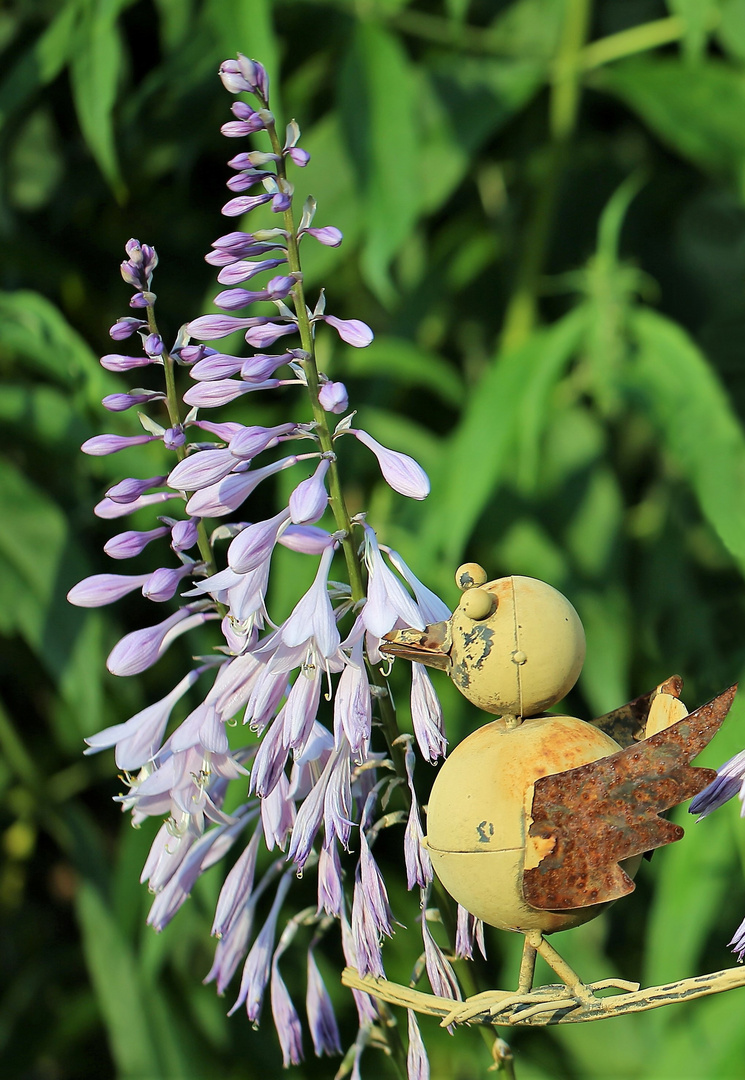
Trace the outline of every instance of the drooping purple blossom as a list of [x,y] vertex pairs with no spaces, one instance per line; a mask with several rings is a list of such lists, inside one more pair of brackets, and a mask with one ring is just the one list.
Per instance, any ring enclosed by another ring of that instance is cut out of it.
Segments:
[[325,1055],[332,1056],[342,1053],[340,1036],[330,996],[318,968],[312,947],[307,953],[307,978],[306,1011],[316,1057]]

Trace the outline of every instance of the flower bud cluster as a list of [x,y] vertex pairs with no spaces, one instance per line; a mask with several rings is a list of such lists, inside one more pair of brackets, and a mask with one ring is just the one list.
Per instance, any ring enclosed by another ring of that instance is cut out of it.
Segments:
[[[339,1053],[341,1045],[331,1003],[313,956],[322,935],[335,920],[341,924],[344,953],[364,973],[383,974],[381,940],[394,931],[386,887],[371,849],[382,823],[374,821],[381,798],[396,785],[411,798],[402,840],[409,888],[427,889],[432,878],[413,781],[415,755],[408,737],[403,774],[395,781],[387,752],[373,747],[375,711],[393,708],[379,665],[379,639],[395,627],[418,627],[448,617],[446,605],[422,585],[396,552],[381,544],[362,514],[350,520],[341,494],[337,458],[340,437],[350,434],[372,452],[388,485],[407,498],[425,499],[430,483],[418,463],[351,425],[346,388],[316,370],[313,334],[325,322],[349,345],[366,348],[374,335],[363,321],[326,315],[323,293],[312,310],[306,306],[297,248],[305,235],[334,248],[343,238],[334,226],[312,227],[316,201],[308,199],[296,226],[286,165],[307,166],[298,125],[292,120],[281,145],[269,105],[268,79],[262,65],[241,56],[222,65],[219,76],[230,93],[252,95],[253,105],[237,100],[223,132],[230,139],[264,131],[272,151],[244,151],[231,158],[230,198],[222,213],[231,218],[268,203],[281,222],[275,228],[228,232],[215,241],[206,261],[219,269],[216,306],[231,314],[207,314],[188,322],[168,349],[155,324],[152,280],[158,257],[151,246],[130,239],[121,276],[135,290],[130,304],[143,316],[119,318],[109,333],[116,342],[139,336],[141,355],[105,354],[100,363],[115,372],[153,365],[164,369],[164,391],[134,389],[103,400],[112,413],[144,406],[162,411],[161,422],[141,412],[142,435],[97,435],[82,446],[88,455],[112,454],[141,443],[161,442],[174,461],[167,473],[118,481],[94,510],[102,518],[115,519],[145,508],[168,511],[145,530],[122,530],[105,543],[106,554],[118,561],[146,556],[166,540],[175,563],[142,572],[97,574],[75,585],[68,598],[79,606],[103,606],[137,590],[155,604],[179,596],[179,606],[166,617],[126,635],[112,650],[106,665],[114,676],[137,674],[153,666],[178,637],[207,622],[221,633],[212,657],[201,660],[165,697],[125,721],[88,738],[88,754],[112,747],[129,788],[119,799],[136,824],[151,816],[165,818],[141,874],[155,896],[148,922],[162,930],[188,897],[197,878],[235,846],[242,847],[219,895],[213,928],[218,944],[209,976],[222,994],[243,963],[236,1005],[257,1021],[267,986],[285,1065],[302,1057],[302,1028],[278,966],[301,922],[291,919],[275,941],[294,876],[315,865],[318,881],[316,935],[307,953],[307,1020],[316,1053]],[[291,385],[307,387],[312,417],[265,427],[205,418],[205,413],[253,393]],[[313,583],[280,625],[269,618],[267,591],[273,554],[278,543],[318,561]],[[417,666],[412,692],[413,734],[425,759],[435,763],[446,751],[442,714],[427,674]],[[267,520],[253,520],[248,499],[263,481],[289,469],[299,476],[286,504]],[[426,962],[442,993],[458,992],[423,922]],[[247,356],[228,355],[208,343],[241,330],[251,351]],[[365,1031],[378,1015],[371,998],[354,995]],[[244,800],[226,812],[226,792],[235,779],[248,791]],[[411,1060],[421,1073],[424,1051],[413,1016]],[[280,854],[256,880],[259,848]],[[319,719],[320,698],[334,690],[328,726]],[[192,381],[181,402],[175,393],[176,377],[187,370]],[[330,577],[342,554],[350,576],[346,584]],[[253,933],[264,893],[273,896],[264,923]],[[226,561],[219,567],[212,543],[227,539]],[[254,305],[274,305],[275,314],[254,314]],[[239,717],[247,738],[227,731]],[[327,419],[343,416],[332,431]]]

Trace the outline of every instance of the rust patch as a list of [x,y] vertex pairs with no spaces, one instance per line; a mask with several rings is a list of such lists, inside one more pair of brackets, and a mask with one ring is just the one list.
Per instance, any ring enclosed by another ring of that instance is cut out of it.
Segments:
[[689,764],[708,743],[725,719],[736,690],[736,684],[692,713],[651,737],[595,762],[538,779],[535,784],[529,833],[533,851],[552,839],[555,847],[535,867],[523,869],[523,895],[528,904],[542,910],[566,910],[614,900],[634,890],[634,884],[618,863],[629,858],[681,839],[684,829],[661,818],[659,814],[702,791],[716,776],[715,770],[694,767]]

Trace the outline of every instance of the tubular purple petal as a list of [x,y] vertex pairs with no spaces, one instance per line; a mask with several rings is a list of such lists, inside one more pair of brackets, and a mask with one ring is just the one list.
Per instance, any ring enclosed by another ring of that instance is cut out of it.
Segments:
[[242,330],[254,324],[251,320],[238,318],[230,316],[216,314],[202,316],[186,324],[186,331],[191,337],[206,340],[211,340],[226,336],[238,330]]
[[430,1076],[429,1062],[424,1043],[422,1039],[415,1012],[408,1008],[408,1039],[407,1062],[407,1080],[429,1080]]
[[141,495],[137,498],[126,503],[121,503],[106,497],[94,507],[94,514],[103,519],[109,520],[128,515],[141,508],[156,505],[175,498],[181,498],[180,493],[162,492]]
[[[187,607],[174,613],[159,624],[129,633],[117,643],[111,651],[107,660],[107,667],[111,674],[122,676],[138,674],[153,665],[167,647],[169,632],[178,627],[180,633],[204,620],[205,615],[193,615]],[[183,625],[189,619],[189,625]]]
[[244,574],[255,569],[269,557],[277,541],[277,535],[283,524],[288,520],[289,510],[284,508],[278,514],[268,520],[255,523],[242,530],[229,545],[227,556],[229,566],[237,573]]
[[167,480],[168,486],[181,491],[196,491],[214,484],[226,477],[235,468],[236,462],[228,449],[205,449],[196,452],[185,458],[175,466]]
[[298,1065],[303,1060],[302,1037],[302,1031],[299,1017],[280,974],[276,956],[272,964],[270,992],[272,1012],[283,1056],[283,1066]]
[[290,495],[289,504],[290,515],[293,523],[298,525],[311,524],[317,521],[324,513],[328,505],[328,496],[325,484],[325,478],[330,466],[330,461],[324,457],[319,463],[312,477],[301,482]]
[[206,407],[218,407],[248,393],[265,389],[271,389],[279,386],[279,380],[269,379],[261,382],[253,383],[231,379],[221,379],[208,382],[200,383],[192,387],[184,394],[183,399],[189,406]]

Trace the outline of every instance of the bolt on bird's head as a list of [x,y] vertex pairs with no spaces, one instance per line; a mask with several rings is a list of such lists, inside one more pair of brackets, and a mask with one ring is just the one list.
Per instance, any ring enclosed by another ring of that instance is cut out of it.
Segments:
[[512,576],[487,582],[485,570],[475,563],[466,563],[456,571],[456,583],[462,591],[461,599],[449,620],[430,625],[423,631],[406,629],[389,632],[381,644],[381,652],[444,670],[467,699],[492,715],[535,716],[559,701],[570,691],[579,677],[585,654],[585,636],[579,616],[569,601],[553,587],[532,577]]

